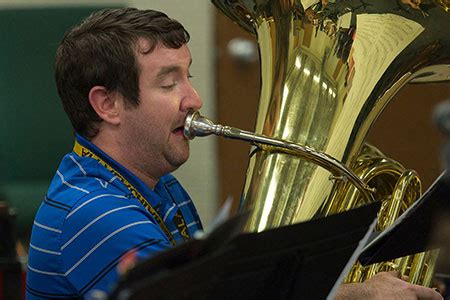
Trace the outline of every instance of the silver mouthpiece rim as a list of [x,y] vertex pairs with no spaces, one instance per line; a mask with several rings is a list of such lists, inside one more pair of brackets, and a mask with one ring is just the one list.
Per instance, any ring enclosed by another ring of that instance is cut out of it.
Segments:
[[185,137],[189,139],[193,139],[195,137],[202,137],[214,134],[215,135],[223,135],[223,126],[219,124],[215,124],[214,122],[207,118],[201,115],[199,111],[194,111],[192,110],[187,113],[185,120],[185,123],[183,132]]
[[183,133],[186,138],[190,140],[191,140],[196,137],[195,133],[194,120],[196,120],[200,114],[198,111],[190,110],[187,114],[185,120],[184,128]]

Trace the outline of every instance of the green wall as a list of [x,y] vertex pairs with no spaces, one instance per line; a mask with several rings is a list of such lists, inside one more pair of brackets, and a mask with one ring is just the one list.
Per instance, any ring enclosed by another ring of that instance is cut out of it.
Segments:
[[19,231],[22,235],[27,235],[36,211],[45,194],[46,190],[62,156],[71,150],[73,143],[73,135],[69,121],[63,110],[57,94],[54,82],[53,67],[55,51],[65,31],[99,7],[66,7],[62,8],[6,9],[0,10],[0,191],[16,210],[18,215]]

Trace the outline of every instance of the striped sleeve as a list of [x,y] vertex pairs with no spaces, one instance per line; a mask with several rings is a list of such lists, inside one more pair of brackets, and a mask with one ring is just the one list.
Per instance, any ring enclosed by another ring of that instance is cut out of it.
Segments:
[[158,225],[147,211],[136,201],[120,195],[98,193],[90,194],[81,201],[67,214],[64,226],[64,236],[62,240],[60,249],[63,262],[64,275],[80,294],[84,295],[90,291],[96,289],[110,293],[118,279],[119,275],[117,268],[118,264],[123,260],[124,255],[130,251],[136,251],[139,257],[147,257],[164,249],[171,247]]

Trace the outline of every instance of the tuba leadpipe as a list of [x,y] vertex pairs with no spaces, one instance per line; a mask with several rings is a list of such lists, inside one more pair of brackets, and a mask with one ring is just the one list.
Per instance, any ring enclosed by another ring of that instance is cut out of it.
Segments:
[[237,128],[214,123],[213,121],[203,116],[197,111],[190,110],[186,117],[184,127],[184,134],[187,139],[192,139],[197,136],[204,137],[212,134],[231,139],[235,139],[249,142],[261,150],[269,152],[277,152],[289,154],[307,159],[328,170],[334,175],[330,179],[335,180],[350,181],[361,193],[365,197],[367,201],[371,202],[375,201],[372,194],[374,189],[370,187],[349,169],[334,158],[324,153],[318,152],[311,148],[284,140],[268,137],[261,134],[254,133]]

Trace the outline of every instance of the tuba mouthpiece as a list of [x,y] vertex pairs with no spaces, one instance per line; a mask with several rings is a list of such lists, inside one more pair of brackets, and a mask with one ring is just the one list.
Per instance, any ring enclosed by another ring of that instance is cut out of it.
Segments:
[[207,136],[213,134],[218,135],[222,135],[223,125],[215,124],[209,119],[200,115],[199,111],[194,111],[192,110],[188,112],[185,120],[184,131],[184,136],[189,139],[192,139],[197,136]]

